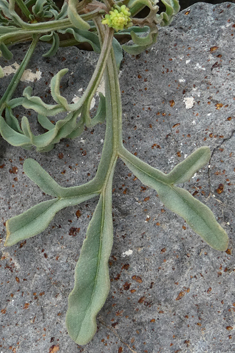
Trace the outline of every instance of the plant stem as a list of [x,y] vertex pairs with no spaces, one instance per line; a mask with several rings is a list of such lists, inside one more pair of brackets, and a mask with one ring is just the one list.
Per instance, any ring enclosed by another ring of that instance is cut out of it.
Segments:
[[[81,108],[84,103],[86,103],[86,101],[91,100],[94,95],[103,76],[104,71],[105,69],[106,63],[110,54],[110,49],[112,48],[113,30],[114,29],[108,28],[104,35],[103,40],[101,47],[101,53],[99,57],[99,59],[94,72],[90,81],[83,95],[80,100],[76,103],[72,104],[73,110],[77,110]],[[96,23],[97,19],[93,21]]]
[[6,106],[8,102],[11,98],[14,93],[14,92],[17,87],[24,72],[31,58],[39,39],[39,36],[35,36],[32,41],[30,46],[21,64],[16,72],[13,77],[8,87],[0,101],[0,115],[1,115]]
[[16,2],[19,8],[21,9],[22,13],[24,13],[25,16],[29,19],[31,14],[27,7],[22,0],[16,0]]
[[[118,74],[115,57],[113,49],[112,48],[108,58],[107,65],[105,71],[105,86],[106,108],[106,129],[104,145],[101,160],[97,172],[96,177],[99,179],[104,180],[102,187],[103,192],[107,185],[110,176],[115,166],[117,158],[118,158],[119,148],[122,144],[122,113],[121,96],[120,91]],[[105,33],[107,30],[104,25],[101,24],[101,19],[97,18],[95,21],[99,34],[101,43],[104,41]]]

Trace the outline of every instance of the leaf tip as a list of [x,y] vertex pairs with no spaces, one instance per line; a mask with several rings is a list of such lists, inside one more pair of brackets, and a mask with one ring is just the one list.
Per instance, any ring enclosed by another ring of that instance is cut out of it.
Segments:
[[9,240],[10,235],[11,235],[9,227],[9,220],[7,220],[6,225],[6,232],[7,230],[6,239],[4,245],[6,247],[10,246],[12,245]]

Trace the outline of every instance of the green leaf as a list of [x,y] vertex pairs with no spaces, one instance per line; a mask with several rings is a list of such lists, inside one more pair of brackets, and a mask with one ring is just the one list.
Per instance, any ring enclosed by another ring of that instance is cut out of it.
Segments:
[[54,100],[66,110],[69,111],[69,106],[66,98],[60,95],[60,86],[62,77],[69,71],[66,68],[61,70],[52,78],[50,85],[51,89],[51,94]]
[[58,201],[57,199],[47,201],[43,202],[37,205],[18,216],[14,217],[10,219],[6,222],[7,234],[6,240],[4,246],[11,246],[22,240],[27,239],[45,230],[53,218],[55,214],[54,210],[56,206]]
[[3,138],[9,143],[14,146],[19,146],[25,148],[27,148],[31,146],[31,144],[30,139],[26,136],[14,130],[7,124],[3,118],[4,117],[0,117],[0,131]]
[[23,116],[22,120],[21,121],[21,127],[24,134],[26,136],[30,139],[30,140],[32,144],[33,139],[33,135],[31,131],[29,122],[27,118],[28,117]]
[[12,109],[13,109],[18,106],[21,106],[23,102],[24,97],[23,99],[23,97],[20,97],[12,99],[11,100],[7,102],[7,106],[8,106]]
[[20,127],[18,119],[13,115],[12,109],[7,107],[5,110],[5,116],[6,122],[11,128],[17,132],[21,133],[22,135],[22,131]]
[[45,230],[54,217],[57,212],[64,208],[69,206],[73,206],[85,201],[97,195],[95,194],[89,194],[87,195],[83,195],[79,197],[73,197],[65,199],[54,199],[40,203],[20,215],[14,217],[10,219],[6,222],[7,235],[5,243],[5,246],[11,246],[23,240],[34,236],[40,233]]
[[9,9],[9,3],[5,0],[0,0],[0,9],[7,18],[11,18],[11,13]]
[[40,114],[39,113],[37,118],[39,123],[44,129],[49,130],[53,129],[55,126],[47,117]]
[[11,60],[13,56],[13,55],[8,48],[4,43],[1,43],[0,46],[0,51],[2,52],[2,56],[7,60]]
[[[182,176],[177,167],[174,173],[169,177],[160,172],[156,169],[149,166],[140,160],[125,149],[122,149],[121,157],[130,170],[140,179],[142,183],[156,190],[160,199],[167,208],[184,218],[194,231],[200,235],[212,248],[222,251],[227,249],[228,243],[228,236],[221,226],[217,223],[212,211],[205,205],[196,199],[187,191],[168,183],[176,177],[177,182],[182,180],[195,172],[195,168],[192,167],[192,161],[195,159],[198,164],[197,154],[182,163],[183,167]],[[205,161],[208,156],[204,156],[199,163],[199,165],[203,164],[202,161]],[[188,165],[189,171],[185,170]],[[206,155],[208,152],[204,151]]]
[[6,34],[8,34],[12,32],[16,32],[18,29],[17,27],[13,26],[1,26],[0,24],[0,36]]
[[58,143],[62,138],[65,138],[71,134],[76,127],[76,122],[77,116],[76,112],[74,113],[72,113],[72,112],[68,114],[66,118],[57,122],[54,129],[49,131],[49,132],[53,131],[57,132],[55,138],[50,142],[54,143]]
[[105,119],[106,115],[106,102],[105,98],[101,92],[100,91],[99,96],[100,99],[97,111],[95,116],[92,120],[91,118],[91,126],[94,126],[99,123],[103,123]]
[[120,67],[120,66],[123,59],[123,51],[122,47],[116,38],[113,38],[113,48],[116,61],[116,64],[119,71]]
[[83,244],[78,262],[75,271],[75,284],[73,289],[69,296],[68,303],[68,309],[66,317],[66,325],[70,336],[78,345],[86,345],[92,338],[96,331],[96,316],[104,304],[109,292],[110,285],[108,265],[108,262],[112,247],[113,239],[112,210],[112,175],[109,180],[108,185],[104,193],[101,194],[100,198],[87,231],[86,238]]
[[180,216],[185,219],[185,220],[194,231],[201,236],[203,240],[207,242],[211,247],[217,250],[224,251],[228,248],[228,237],[225,231],[217,222],[211,210],[205,205],[198,200],[193,197],[189,192],[183,189],[174,186],[170,187],[166,185],[156,185],[155,189],[158,193],[159,197],[166,207]]
[[39,163],[32,159],[27,159],[24,163],[23,167],[24,169],[25,174],[36,184],[40,187],[43,192],[52,196],[58,197],[62,197],[61,189],[62,189],[60,185],[57,183],[55,181],[39,164]]
[[[157,33],[152,33],[150,32],[148,36],[144,38],[142,38],[138,37],[133,31],[132,36],[133,41],[137,41],[139,43],[143,43],[140,45],[136,44],[132,45],[123,45],[122,48],[128,53],[132,55],[137,55],[141,53],[145,50],[149,48],[150,46],[156,42],[157,38]],[[145,40],[147,44],[144,44]]]
[[147,36],[143,37],[139,37],[134,31],[132,33],[131,31],[131,36],[134,43],[140,46],[150,46],[154,43],[156,42],[157,38],[157,32],[154,33],[150,31]]
[[32,91],[32,87],[29,86],[24,89],[23,94],[24,98],[22,104],[24,108],[28,109],[32,109],[38,113],[45,116],[54,116],[66,110],[62,107],[60,104],[54,105],[47,104],[43,102],[41,98],[35,96],[31,96]]
[[68,16],[70,21],[73,26],[82,30],[87,30],[90,28],[89,24],[82,19],[78,14],[76,9],[77,1],[78,0],[68,0]]
[[45,133],[41,135],[35,136],[33,136],[32,141],[33,145],[36,146],[38,151],[44,151],[44,152],[48,151],[47,147],[52,146],[48,149],[50,150],[54,144],[59,142],[62,138],[66,138],[68,136],[73,132],[76,127],[76,114],[69,113],[65,119],[57,121],[55,125],[52,129]]
[[174,15],[175,15],[179,12],[180,8],[179,1],[177,0],[162,0],[162,2],[165,6],[166,7],[166,11],[156,15],[156,19],[158,24],[162,26],[166,26],[170,24],[172,20]]
[[141,34],[146,34],[144,33],[149,32],[149,28],[148,26],[140,27],[136,26],[132,26],[128,28],[120,31],[116,34],[114,35],[118,38],[119,35],[125,35],[129,34],[130,36],[131,32],[133,32]]
[[57,20],[65,18],[67,16],[67,12],[68,6],[67,2],[64,2],[63,6],[62,6],[61,10],[57,16],[56,17]]
[[188,157],[183,161],[176,166],[167,176],[168,182],[172,184],[176,184],[185,182],[189,180],[194,174],[206,164],[209,162],[211,154],[210,152],[210,148],[208,147],[201,147],[194,152]]
[[50,48],[48,52],[42,55],[44,57],[50,57],[56,54],[57,51],[59,47],[60,41],[59,37],[57,33],[53,33],[52,40],[51,48]]
[[90,44],[95,52],[98,53],[100,53],[100,45],[98,36],[94,33],[76,28],[66,28],[68,29],[64,29],[58,30],[58,32],[63,34],[68,33],[72,34],[76,40],[77,41],[80,43],[84,43],[85,42]]
[[32,8],[32,12],[33,12],[35,16],[39,16],[40,17],[41,13],[42,15],[43,9],[44,4],[48,3],[47,2],[47,0],[37,0],[35,5]]
[[84,130],[84,121],[85,120],[81,119],[80,120],[77,124],[75,128],[72,133],[67,136],[67,138],[72,139],[73,139],[81,135]]

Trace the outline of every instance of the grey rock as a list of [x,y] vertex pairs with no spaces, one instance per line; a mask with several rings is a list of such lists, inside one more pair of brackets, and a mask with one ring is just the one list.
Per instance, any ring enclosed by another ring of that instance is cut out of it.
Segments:
[[[42,234],[9,248],[3,246],[5,235],[5,223],[7,219],[20,213],[47,197],[24,174],[22,168],[23,161],[30,157],[36,159],[61,185],[68,186],[81,184],[94,176],[100,158],[105,129],[105,123],[85,132],[81,137],[73,141],[63,140],[51,151],[45,154],[14,148],[1,139],[0,157],[1,179],[0,197],[1,219],[0,306],[1,315],[0,352],[33,353],[49,353],[53,348],[59,352],[88,353],[98,352],[177,353],[233,353],[235,344],[234,325],[235,306],[233,237],[234,231],[234,144],[235,118],[234,114],[235,20],[235,5],[228,3],[213,6],[208,4],[198,3],[178,14],[169,28],[160,28],[158,42],[153,48],[136,57],[125,55],[120,74],[120,80],[123,103],[123,138],[128,149],[153,166],[168,172],[178,163],[200,146],[210,146],[212,153],[210,168],[204,167],[184,187],[211,208],[219,222],[227,231],[230,239],[229,250],[223,253],[215,251],[202,241],[180,218],[169,211],[159,201],[154,191],[144,187],[128,170],[120,160],[117,165],[113,188],[114,245],[110,261],[111,290],[105,305],[98,315],[98,332],[88,346],[80,347],[69,338],[65,325],[68,295],[73,287],[75,266],[88,224],[97,202],[92,200],[75,207],[68,208],[58,213],[49,227]],[[49,59],[42,58],[41,54],[48,49],[41,43],[29,67],[33,72],[42,71],[42,78],[32,83],[33,92],[44,98],[47,103],[52,103],[48,87],[51,76],[66,66],[71,71],[63,78],[61,92],[71,100],[78,90],[85,87],[97,61],[97,54],[81,52],[76,48],[60,49],[57,56]],[[20,62],[28,46],[22,45],[14,48],[14,57],[11,63]],[[20,109],[18,115],[30,114],[33,125],[35,118],[34,113]],[[30,83],[22,82],[16,94],[21,95],[22,90]],[[7,77],[2,80],[1,95],[9,81]],[[79,228],[75,236],[69,235],[71,228]],[[10,64],[1,60],[2,67]],[[75,215],[78,209],[81,214],[80,218]]]

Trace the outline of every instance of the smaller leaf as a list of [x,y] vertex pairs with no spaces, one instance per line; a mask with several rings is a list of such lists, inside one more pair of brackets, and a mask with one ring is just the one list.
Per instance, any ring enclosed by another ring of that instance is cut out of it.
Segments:
[[23,132],[25,136],[29,138],[32,143],[33,140],[33,135],[31,131],[29,122],[27,118],[28,117],[23,116],[21,123],[21,127]]
[[62,7],[60,12],[59,13],[56,17],[56,20],[63,19],[67,16],[67,12],[68,6],[67,2],[65,1]]
[[[185,219],[185,220],[195,232],[201,236],[212,248],[222,251],[226,250],[228,245],[228,237],[225,231],[217,222],[211,210],[205,205],[196,199],[187,191],[171,184],[169,184],[168,176],[163,175],[157,170],[151,167],[131,154],[130,152],[123,148],[122,151],[121,157],[130,170],[146,185],[156,190],[160,199],[168,209],[169,209]],[[177,166],[175,172],[171,175],[176,177],[176,180],[183,180],[186,175],[192,174],[193,169],[192,162],[195,158],[197,164],[199,159],[199,165],[208,158],[208,150],[204,150],[205,155],[200,160],[199,154],[201,153],[194,154],[192,158],[184,161],[185,163],[185,168],[189,166],[189,171],[180,175]]]
[[116,38],[113,38],[113,48],[116,61],[116,64],[119,71],[120,67],[120,66],[123,59],[123,51],[122,47],[119,42],[118,42]]
[[0,131],[3,138],[9,143],[14,146],[19,146],[24,148],[28,148],[31,147],[31,143],[29,138],[26,136],[14,130],[7,124],[3,118],[4,117],[0,117]]
[[42,41],[47,42],[51,40],[53,36],[53,32],[51,30],[50,34],[46,34],[40,37],[40,41]]
[[52,220],[57,212],[64,208],[69,206],[73,206],[90,199],[98,194],[90,194],[92,193],[86,195],[64,199],[54,199],[42,202],[23,213],[10,219],[6,222],[7,234],[5,246],[11,246],[17,243],[22,240],[30,238],[44,231]]
[[147,36],[143,37],[139,37],[135,32],[131,32],[131,36],[134,43],[140,46],[149,46],[153,44],[153,39],[156,42],[156,39],[157,37],[154,37],[154,39],[153,38],[153,36],[155,33],[155,36],[158,34],[150,31]]
[[67,138],[72,139],[73,139],[81,135],[84,130],[84,123],[83,121],[79,121],[79,122],[76,127],[71,134],[68,135]]
[[180,9],[179,1],[177,0],[162,0],[162,2],[165,6],[166,7],[166,11],[156,15],[156,19],[158,24],[162,26],[166,26],[170,24],[172,20],[174,15],[178,13]]
[[54,32],[52,38],[52,42],[51,47],[47,53],[43,54],[43,57],[50,57],[54,55],[55,55],[59,48],[60,40],[58,34]]
[[140,27],[136,26],[132,26],[128,28],[120,31],[116,34],[114,35],[118,38],[119,35],[125,35],[129,34],[130,36],[131,32],[133,32],[141,34],[146,34],[144,33],[149,32],[149,26]]
[[23,133],[20,127],[18,119],[13,115],[12,109],[7,107],[5,110],[5,116],[6,122],[11,128],[17,132],[21,133],[21,134]]
[[11,60],[13,56],[13,55],[6,45],[3,43],[0,44],[0,49],[2,53],[2,56],[7,60]]
[[47,117],[40,114],[39,113],[37,118],[39,123],[44,129],[49,130],[53,129],[55,126]]
[[78,28],[82,30],[87,30],[90,28],[89,24],[82,19],[78,14],[76,9],[77,1],[78,0],[68,0],[68,15],[69,19],[74,27]]
[[27,239],[45,230],[49,224],[52,220],[55,214],[53,207],[57,204],[58,200],[56,199],[43,202],[37,205],[18,216],[14,217],[10,219],[6,222],[7,234],[6,240],[4,246],[11,246],[22,240]]
[[23,92],[23,94],[24,98],[22,104],[24,108],[28,109],[32,109],[38,113],[45,116],[54,116],[66,110],[62,107],[60,104],[54,105],[47,104],[43,102],[41,98],[35,96],[31,96],[32,90],[32,89],[29,85],[28,88],[27,86]]
[[91,126],[94,126],[99,123],[103,123],[105,119],[106,115],[106,102],[105,98],[102,93],[99,93],[99,97],[100,99],[97,111],[95,117],[91,119]]
[[183,161],[176,166],[168,175],[167,173],[167,178],[169,183],[176,184],[182,183],[187,181],[200,169],[206,164],[209,162],[211,154],[210,152],[210,148],[208,147],[201,147],[195,151]]
[[40,17],[40,16],[42,13],[43,11],[43,7],[45,3],[46,5],[47,1],[48,0],[37,0],[35,5],[32,8],[32,12],[33,12],[35,16]]
[[152,44],[156,43],[157,39],[157,33],[153,33],[152,35],[151,31],[148,36],[144,38],[142,38],[138,37],[134,32],[132,33],[133,37],[133,42],[135,38],[135,41],[136,39],[138,43],[143,43],[146,39],[146,43],[148,43],[149,44],[142,45],[135,44],[133,45],[123,45],[122,48],[128,53],[132,55],[137,55],[141,53],[145,50],[149,48]]
[[51,89],[51,94],[54,100],[64,108],[64,110],[70,111],[69,110],[69,106],[66,98],[62,96],[61,97],[60,90],[61,80],[64,75],[69,71],[66,68],[61,70],[52,78],[50,85]]
[[0,0],[0,9],[6,17],[11,19],[11,13],[9,9],[9,3],[5,0]]
[[228,246],[228,237],[224,229],[217,222],[212,212],[208,207],[198,200],[193,197],[189,192],[181,188],[164,186],[158,187],[157,185],[156,189],[158,193],[159,197],[166,207],[180,216],[184,218],[191,228],[198,234],[213,248],[220,251],[225,251]]
[[21,97],[17,97],[19,98],[10,99],[12,100],[8,101],[7,106],[8,106],[12,109],[13,109],[18,106],[21,106],[23,102],[23,99],[25,98]]
[[39,163],[32,159],[26,159],[23,166],[25,174],[36,184],[47,194],[57,197],[61,197],[61,186],[57,183],[55,181],[39,164]]
[[63,34],[68,33],[72,34],[77,42],[80,43],[88,43],[92,46],[93,50],[97,53],[100,53],[100,46],[99,39],[97,35],[97,34],[87,31],[81,30],[77,28],[66,28],[68,29],[64,29],[58,30],[58,32]]

